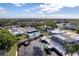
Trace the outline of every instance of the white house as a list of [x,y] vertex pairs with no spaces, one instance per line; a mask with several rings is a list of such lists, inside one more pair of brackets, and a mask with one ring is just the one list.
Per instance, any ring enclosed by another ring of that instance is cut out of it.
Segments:
[[49,33],[55,35],[60,34],[64,34],[66,32],[59,30],[61,29],[55,29],[53,30],[48,30]]
[[16,28],[18,27],[14,27],[8,30],[14,35],[24,34],[22,33],[24,33],[23,28],[20,27]]

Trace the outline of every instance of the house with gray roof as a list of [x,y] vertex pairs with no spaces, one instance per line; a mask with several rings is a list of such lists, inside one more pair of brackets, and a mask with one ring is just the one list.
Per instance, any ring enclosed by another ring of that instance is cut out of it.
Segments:
[[36,38],[36,37],[40,36],[41,32],[40,34],[40,31],[32,27],[30,27],[26,29],[26,33],[29,37],[30,38]]
[[40,31],[36,29],[33,27],[22,28],[20,27],[12,27],[12,28],[8,30],[14,35],[24,34],[29,36],[29,38],[35,38],[39,36],[40,36]]

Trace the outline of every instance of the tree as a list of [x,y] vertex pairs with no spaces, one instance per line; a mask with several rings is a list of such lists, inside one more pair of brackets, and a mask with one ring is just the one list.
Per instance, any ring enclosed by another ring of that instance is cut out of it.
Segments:
[[0,50],[9,50],[12,45],[16,42],[17,38],[13,35],[7,30],[3,29],[1,29],[0,32]]
[[65,24],[66,23],[69,23],[68,19],[64,19]]
[[77,29],[76,27],[76,32],[79,33],[79,26]]
[[71,55],[71,57],[74,53],[79,51],[79,44],[66,44],[65,47],[67,49],[67,53],[70,53]]
[[51,20],[50,19],[47,23],[46,21],[46,24],[49,28],[49,25],[52,29],[53,28],[57,27],[56,22],[55,22]]
[[31,26],[36,28],[37,29],[41,30],[42,28],[43,30],[44,23],[33,23]]
[[69,22],[73,25],[75,25],[79,24],[79,19],[75,19],[77,20],[75,20]]
[[1,19],[0,20],[0,25],[11,25],[13,22],[13,20],[9,20],[5,19],[7,20]]

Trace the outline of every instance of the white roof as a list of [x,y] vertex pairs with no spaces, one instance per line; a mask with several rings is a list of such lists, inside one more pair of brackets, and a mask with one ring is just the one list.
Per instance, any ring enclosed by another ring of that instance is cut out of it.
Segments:
[[23,28],[13,28],[9,29],[10,32],[15,35],[24,33]]
[[63,34],[65,33],[65,32],[58,29],[54,29],[56,30],[50,30],[49,32],[57,34],[61,34],[59,33]]
[[74,37],[72,38],[78,40],[79,40],[79,35],[78,35]]
[[50,31],[53,33],[61,33],[58,29],[56,30]]
[[76,41],[76,38],[67,37],[66,35],[54,35],[54,36],[59,38],[60,39],[65,41],[68,42]]
[[[58,34],[53,36],[60,38],[61,40],[65,40],[69,42],[77,40],[79,40],[79,34],[75,33],[71,31],[65,30],[56,29],[56,30],[49,31],[52,33],[54,33]],[[62,34],[59,34],[60,33]]]
[[62,40],[66,40],[69,39],[61,35],[53,35],[56,37],[60,38]]
[[49,43],[50,42],[50,38],[46,36],[44,36],[40,39],[45,40]]
[[29,27],[25,30],[28,32],[37,31],[35,30],[38,30],[33,27]]

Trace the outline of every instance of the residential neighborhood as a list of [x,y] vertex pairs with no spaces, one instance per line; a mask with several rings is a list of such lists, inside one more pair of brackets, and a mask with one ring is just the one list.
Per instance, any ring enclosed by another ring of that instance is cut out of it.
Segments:
[[60,1],[56,0],[58,1],[53,3],[54,4],[48,3],[0,3],[0,56],[79,56],[79,6],[76,5],[79,5],[78,1],[75,6],[74,4],[75,2],[71,1],[74,3],[68,3],[66,0],[65,3],[61,3],[61,1],[59,0]]
[[[50,20],[46,21],[46,23],[42,21],[43,23],[42,25],[41,22],[40,22],[36,24],[32,23],[34,24],[31,23],[31,24],[27,26],[27,25],[24,27],[18,26],[20,25],[16,26],[17,24],[15,25],[1,26],[1,29],[0,30],[2,31],[8,32],[5,34],[9,35],[7,33],[9,32],[13,39],[16,37],[16,39],[12,45],[15,45],[16,48],[14,52],[15,52],[15,55],[20,56],[76,56],[74,55],[78,56],[79,54],[79,50],[78,52],[79,47],[76,45],[79,45],[79,35],[76,29],[78,28],[74,26],[69,23],[62,22],[58,23],[51,20],[49,21]],[[9,53],[7,52],[6,51],[6,50],[4,50],[4,46],[0,53],[0,55],[6,55]],[[75,50],[70,50],[70,49],[74,49]],[[5,47],[5,49],[8,49],[7,48]],[[9,49],[10,51],[11,49],[11,48]],[[3,33],[5,32],[1,32]],[[7,44],[6,42],[5,44]],[[21,23],[20,24],[21,26]],[[33,25],[35,26],[32,26]],[[7,37],[8,39],[8,36]]]

